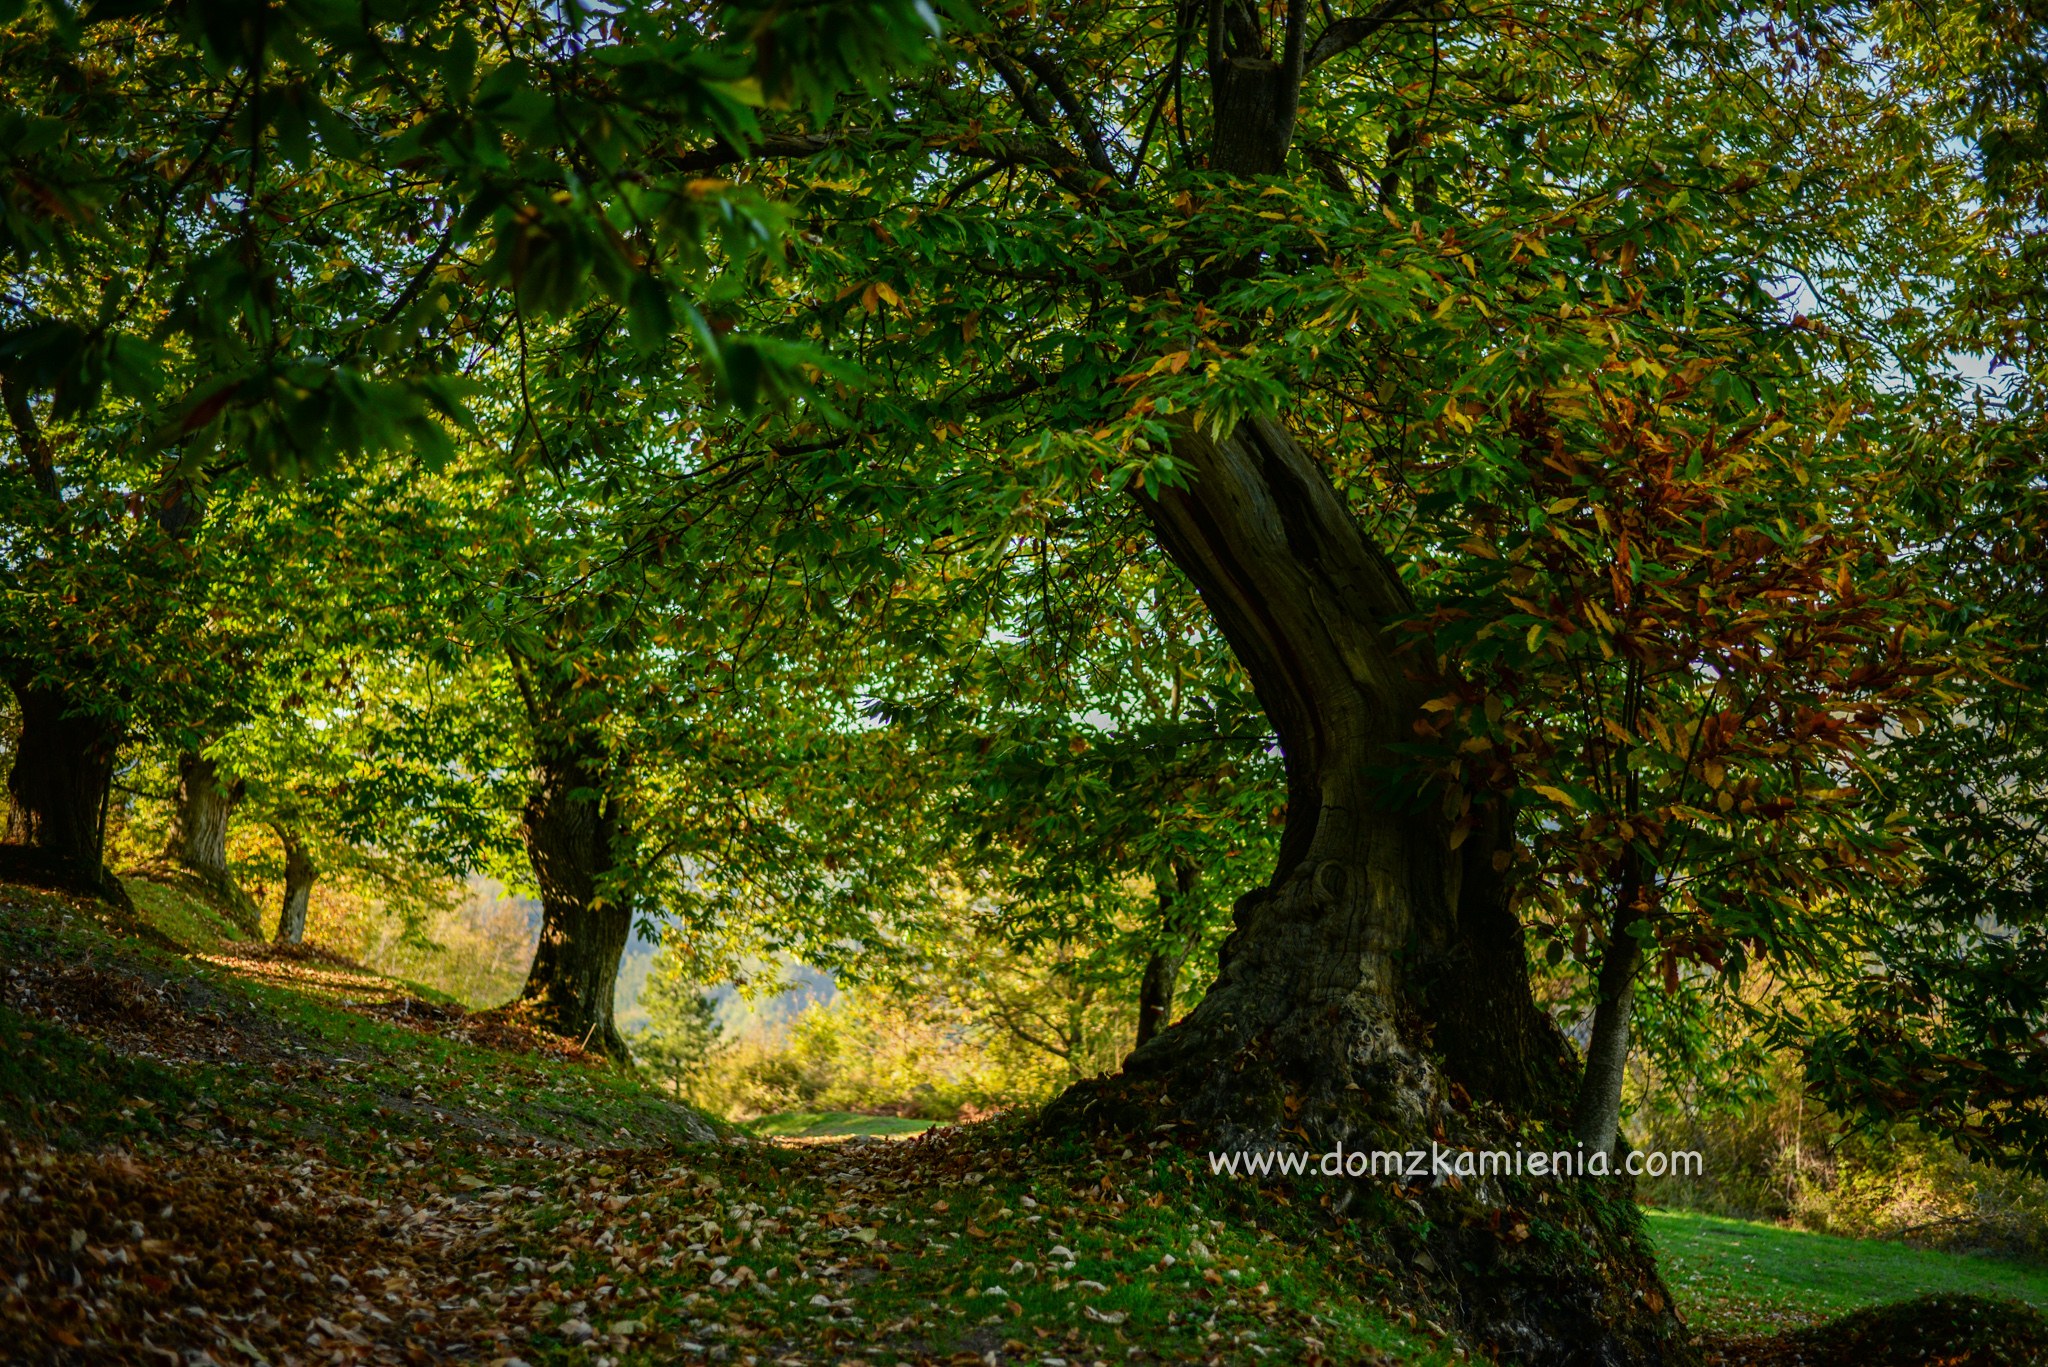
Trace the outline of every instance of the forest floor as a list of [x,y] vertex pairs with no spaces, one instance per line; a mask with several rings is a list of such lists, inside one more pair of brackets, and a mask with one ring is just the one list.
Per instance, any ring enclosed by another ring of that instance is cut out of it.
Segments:
[[[464,1362],[592,1367],[707,1361],[742,1367],[894,1367],[898,1362],[1083,1367],[1152,1362],[1449,1364],[1477,1360],[1452,1335],[1379,1293],[1386,1271],[1366,1266],[1313,1208],[1246,1185],[1217,1186],[1178,1145],[1039,1141],[1012,1119],[900,1137],[818,1138],[859,1118],[823,1116],[783,1125],[812,1137],[763,1138],[709,1122],[563,1042],[317,952],[283,952],[248,941],[209,909],[162,888],[137,888],[142,924],[109,928],[97,903],[0,884],[0,1360],[40,1363],[287,1364]],[[2048,1327],[2016,1304],[1967,1299],[1917,1304],[1807,1336],[1709,1345],[1721,1366],[1942,1361],[1960,1367],[2048,1363]],[[1695,1323],[1730,1300],[1745,1254],[1717,1256],[1709,1228],[1655,1228]],[[1823,1299],[1776,1303],[1779,1322],[1846,1308],[1856,1299],[1838,1287]],[[1900,1273],[1867,1300],[1946,1288]],[[1732,1313],[1711,1327],[1738,1332],[1758,1326]]]

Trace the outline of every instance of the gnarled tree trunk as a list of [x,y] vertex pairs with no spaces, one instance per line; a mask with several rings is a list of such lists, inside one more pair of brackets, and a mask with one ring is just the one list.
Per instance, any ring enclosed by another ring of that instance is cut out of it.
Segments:
[[279,824],[273,826],[283,845],[285,854],[285,876],[279,922],[275,936],[276,943],[303,944],[311,892],[317,880],[319,870],[309,851],[293,829],[287,825]]
[[227,881],[227,839],[232,813],[244,791],[241,782],[224,782],[215,761],[191,750],[181,752],[178,761],[178,785],[174,801],[172,825],[164,853],[203,877],[222,882]]
[[233,812],[246,790],[242,780],[227,781],[214,760],[190,749],[178,755],[178,781],[165,856],[186,869],[226,902],[236,919],[255,930],[259,917],[256,906],[233,879],[227,864],[227,843]]
[[80,709],[68,689],[35,680],[28,667],[17,665],[9,677],[19,708],[21,728],[8,781],[7,843],[23,847],[28,861],[56,879],[100,890],[126,902],[103,865],[104,826],[116,754],[123,737],[119,725]]
[[[1318,1150],[1388,1151],[1567,1149],[1576,1071],[1565,1039],[1530,996],[1525,948],[1503,874],[1512,848],[1512,813],[1504,803],[1474,811],[1458,839],[1441,792],[1401,763],[1394,746],[1414,736],[1433,662],[1401,659],[1386,633],[1413,606],[1394,566],[1366,537],[1319,464],[1280,422],[1256,417],[1218,435],[1184,422],[1171,450],[1187,486],[1140,497],[1164,549],[1197,588],[1250,679],[1283,748],[1288,808],[1276,869],[1267,885],[1239,898],[1214,985],[1190,1014],[1132,1053],[1120,1079],[1070,1090],[1047,1114],[1055,1126],[1092,1116],[1150,1122],[1159,1110],[1200,1129],[1215,1148],[1292,1147],[1305,1132]],[[1359,1208],[1387,1263],[1423,1267],[1432,1298],[1503,1361],[1546,1366],[1684,1363],[1692,1358],[1623,1186],[1582,1178],[1475,1177],[1410,1183],[1393,1200],[1383,1174],[1334,1193],[1333,1209]],[[1292,0],[1269,43],[1270,8],[1222,0],[1207,11],[1213,170],[1247,178],[1285,172],[1305,73],[1413,7],[1395,0],[1353,19],[1329,20],[1311,45],[1307,4]],[[1195,291],[1213,291],[1249,263],[1218,260],[1195,272]]]
[[[1216,982],[1190,1014],[1137,1050],[1110,1084],[1069,1092],[1048,1119],[1161,1108],[1200,1127],[1214,1148],[1274,1148],[1300,1130],[1325,1150],[1562,1147],[1575,1087],[1569,1047],[1530,995],[1522,934],[1501,873],[1513,838],[1505,809],[1486,808],[1456,844],[1440,790],[1418,782],[1389,748],[1412,734],[1430,689],[1394,651],[1385,626],[1412,608],[1396,570],[1365,536],[1315,461],[1279,423],[1254,418],[1221,438],[1184,427],[1172,452],[1190,482],[1146,502],[1163,547],[1194,582],[1251,679],[1283,748],[1289,807],[1276,868],[1268,885],[1239,899]],[[1385,1177],[1356,1183],[1337,1208],[1361,1199],[1397,1256],[1429,1268],[1463,1326],[1511,1362],[1553,1364],[1682,1362],[1689,1354],[1648,1250],[1609,1207],[1627,1193],[1585,1178],[1539,1184],[1497,1179],[1410,1186],[1427,1224],[1387,1198]],[[1548,1224],[1557,1236],[1516,1241],[1501,1231]]]
[[535,717],[534,783],[524,811],[523,834],[544,907],[541,934],[521,1000],[541,1025],[622,1063],[630,1058],[614,1022],[613,1007],[619,963],[631,933],[632,907],[624,894],[611,885],[611,874],[627,852],[628,834],[619,797],[620,765],[594,727],[569,723],[528,685],[528,704]]

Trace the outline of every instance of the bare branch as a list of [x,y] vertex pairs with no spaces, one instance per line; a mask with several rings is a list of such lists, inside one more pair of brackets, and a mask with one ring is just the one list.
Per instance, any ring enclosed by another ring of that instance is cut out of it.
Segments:
[[1057,178],[1074,178],[1069,188],[1086,193],[1098,182],[1069,150],[1054,143],[981,132],[970,140],[929,145],[914,136],[885,126],[808,134],[772,134],[750,149],[741,149],[723,140],[665,159],[664,170],[704,172],[718,170],[749,161],[802,160],[833,150],[880,147],[892,136],[952,156],[1041,171]]
[[1297,90],[1304,68],[1302,59],[1307,15],[1307,0],[1289,0],[1287,11],[1283,47],[1283,67],[1287,74],[1289,90]]

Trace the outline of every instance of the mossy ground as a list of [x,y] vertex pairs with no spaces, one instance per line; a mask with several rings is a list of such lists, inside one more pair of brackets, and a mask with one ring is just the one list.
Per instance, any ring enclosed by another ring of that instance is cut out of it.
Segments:
[[[1400,1300],[1405,1284],[1375,1262],[1362,1226],[1332,1219],[1312,1190],[1221,1180],[1169,1137],[1042,1139],[1017,1116],[903,1139],[763,1141],[714,1124],[576,1050],[326,956],[271,952],[193,907],[139,888],[138,909],[177,949],[153,948],[107,930],[89,901],[0,886],[0,1192],[0,1332],[27,1361],[126,1363],[205,1353],[216,1362],[521,1362],[599,1367],[712,1360],[752,1367],[818,1364],[1441,1363],[1485,1360]],[[873,1121],[814,1116],[799,1129]]]

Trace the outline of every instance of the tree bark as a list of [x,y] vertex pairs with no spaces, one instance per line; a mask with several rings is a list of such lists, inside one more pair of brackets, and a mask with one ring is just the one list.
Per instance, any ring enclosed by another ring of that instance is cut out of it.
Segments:
[[164,854],[224,892],[234,887],[227,864],[227,843],[233,812],[244,794],[245,784],[241,780],[226,781],[215,761],[194,750],[185,750],[178,757],[178,786],[174,797],[171,827]]
[[1642,943],[1632,931],[1643,916],[1638,861],[1630,854],[1627,859],[1608,938],[1596,980],[1596,1005],[1582,1079],[1573,1115],[1573,1133],[1587,1151],[1613,1154],[1617,1144],[1622,1090],[1630,1044],[1634,984],[1642,959]]
[[523,834],[543,904],[542,933],[520,1001],[538,1024],[623,1064],[631,1059],[613,1018],[617,972],[632,926],[632,905],[611,877],[627,852],[629,836],[619,795],[621,767],[593,726],[567,723],[528,687],[529,708],[542,718],[536,725],[534,782],[524,811]]
[[7,843],[24,847],[30,860],[53,877],[107,893],[125,902],[103,864],[104,825],[114,763],[122,737],[119,725],[80,709],[69,689],[36,681],[28,665],[16,664],[9,678],[19,707],[21,728],[8,781]]
[[[1513,834],[1506,804],[1482,805],[1456,840],[1441,789],[1417,780],[1392,747],[1410,736],[1434,685],[1394,651],[1386,627],[1412,607],[1396,569],[1365,536],[1315,460],[1279,423],[1252,418],[1221,437],[1184,426],[1172,450],[1189,483],[1145,501],[1163,548],[1195,584],[1252,683],[1282,747],[1289,804],[1273,877],[1238,901],[1216,981],[1192,1012],[1133,1052],[1117,1080],[1072,1090],[1048,1111],[1048,1123],[1152,1118],[1157,1108],[1198,1129],[1214,1149],[1286,1147],[1305,1133],[1318,1150],[1563,1147],[1574,1086],[1569,1046],[1530,994],[1522,933],[1504,875]],[[1432,1268],[1452,1314],[1507,1361],[1548,1364],[1673,1362],[1690,1356],[1648,1247],[1610,1212],[1602,1184],[1579,1178],[1543,1190],[1491,1179],[1410,1186],[1425,1220],[1385,1196],[1385,1182],[1360,1182],[1333,1205],[1362,1200],[1388,1256]],[[1519,1224],[1556,1226],[1556,1238],[1505,1241],[1498,1232]]]
[[229,916],[249,933],[261,935],[261,910],[233,879],[227,864],[227,843],[233,812],[246,790],[242,780],[227,781],[215,761],[194,750],[181,751],[178,762],[179,777],[165,857],[191,873],[204,887],[219,898]]
[[[1256,1049],[1276,1078],[1296,1079],[1326,1101],[1361,1088],[1383,1098],[1406,1128],[1428,1113],[1435,1077],[1397,1026],[1438,964],[1464,957],[1463,995],[1484,997],[1484,1009],[1462,1017],[1456,1047],[1466,1056],[1490,1052],[1508,1061],[1486,1066],[1494,1086],[1524,1103],[1544,1088],[1539,1071],[1553,1040],[1532,1048],[1547,1024],[1528,997],[1526,971],[1506,956],[1460,956],[1459,914],[1470,855],[1453,855],[1440,795],[1403,779],[1389,747],[1409,735],[1428,691],[1396,657],[1380,626],[1411,609],[1393,566],[1368,542],[1310,455],[1277,423],[1254,418],[1221,440],[1188,428],[1174,444],[1176,462],[1191,475],[1189,488],[1164,491],[1148,505],[1164,549],[1193,579],[1250,678],[1282,745],[1289,802],[1276,869],[1266,889],[1240,900],[1217,983],[1184,1023],[1132,1057],[1131,1070],[1175,1073],[1181,1055]],[[1247,1132],[1264,1130],[1275,1116],[1237,1115]],[[1233,1090],[1236,1084],[1211,1075],[1203,1088]]]
[[285,877],[278,928],[274,937],[277,944],[303,944],[311,892],[317,880],[319,870],[309,851],[291,827],[280,824],[274,827],[285,849]]
[[1140,984],[1136,1044],[1140,1048],[1171,1023],[1180,971],[1196,943],[1201,929],[1194,919],[1193,889],[1199,871],[1187,860],[1175,857],[1155,878],[1160,940],[1149,955]]

